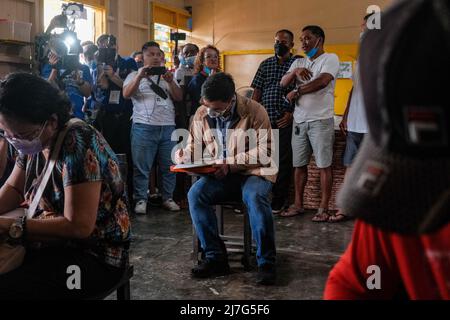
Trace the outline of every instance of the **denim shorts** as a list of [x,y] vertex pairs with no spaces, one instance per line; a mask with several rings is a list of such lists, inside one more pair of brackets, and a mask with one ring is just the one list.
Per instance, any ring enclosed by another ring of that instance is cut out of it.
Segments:
[[293,166],[296,168],[307,166],[310,161],[311,155],[314,154],[316,163],[318,168],[327,168],[332,165],[333,157],[333,149],[335,137],[334,124],[334,118],[319,120],[310,122],[298,123],[294,123],[292,136]]
[[365,135],[364,133],[359,133],[347,131],[346,147],[343,159],[343,163],[345,167],[350,167],[353,161],[357,154],[361,144]]

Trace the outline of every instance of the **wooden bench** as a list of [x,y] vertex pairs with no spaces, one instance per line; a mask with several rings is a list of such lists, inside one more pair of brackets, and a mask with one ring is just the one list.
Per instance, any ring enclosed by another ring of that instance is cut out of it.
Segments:
[[[251,259],[253,252],[252,236],[249,218],[245,205],[238,202],[227,202],[218,204],[215,207],[215,211],[218,227],[219,234],[227,249],[227,253],[240,253],[243,255],[241,260],[244,270],[248,271],[252,269]],[[235,236],[229,236],[224,234],[224,220],[223,207],[225,206],[240,207],[243,218],[243,237]],[[194,262],[198,264],[201,260],[201,248],[194,226],[193,227],[193,249],[192,258]]]

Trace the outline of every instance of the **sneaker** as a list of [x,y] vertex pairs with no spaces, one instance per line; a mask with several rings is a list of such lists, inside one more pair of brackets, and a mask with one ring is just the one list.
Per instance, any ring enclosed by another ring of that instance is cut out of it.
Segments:
[[194,267],[191,271],[193,278],[207,278],[212,277],[223,276],[229,274],[230,272],[228,261],[218,261],[206,259],[201,262],[198,266]]
[[134,210],[136,214],[146,214],[147,212],[147,202],[145,200],[141,200],[136,203],[135,208]]
[[274,265],[270,264],[265,264],[263,265],[258,267],[257,280],[256,279],[257,284],[262,285],[273,285],[275,284],[276,276],[276,268]]
[[172,200],[174,199],[169,199],[165,201],[164,201],[162,205],[166,209],[173,212],[180,211],[180,207]]

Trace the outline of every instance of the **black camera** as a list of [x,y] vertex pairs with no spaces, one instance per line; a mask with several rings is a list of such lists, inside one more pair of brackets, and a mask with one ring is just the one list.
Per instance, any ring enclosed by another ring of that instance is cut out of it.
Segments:
[[99,48],[98,52],[97,61],[99,65],[103,64],[111,66],[114,66],[116,62],[116,57],[117,53],[116,49],[110,48]]
[[57,68],[66,72],[64,73],[70,73],[75,70],[79,69],[80,64],[79,59],[79,55],[82,51],[80,40],[77,39],[76,33],[67,31],[59,35],[51,35],[48,42],[48,46],[49,54],[46,56],[49,57],[51,53],[58,56],[59,60]]
[[111,35],[109,35],[107,45],[108,48],[111,48],[116,47],[117,43],[117,40],[115,36]]
[[159,76],[163,75],[167,73],[167,69],[164,67],[152,67],[150,68],[146,68],[145,72],[147,76],[155,76],[155,75]]
[[186,39],[186,33],[180,33],[176,32],[178,33],[171,33],[170,36],[171,41],[185,41]]
[[71,72],[77,70],[79,67],[80,66],[79,57],[78,55],[66,55],[61,58],[61,69]]

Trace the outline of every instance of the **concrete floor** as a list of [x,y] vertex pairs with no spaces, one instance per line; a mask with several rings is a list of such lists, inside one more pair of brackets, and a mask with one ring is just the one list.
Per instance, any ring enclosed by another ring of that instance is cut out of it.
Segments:
[[[346,222],[339,224],[316,224],[311,221],[313,213],[291,218],[275,218],[277,249],[277,264],[278,278],[276,286],[268,287],[257,286],[254,281],[256,271],[244,272],[238,256],[231,257],[232,274],[225,277],[203,280],[192,279],[189,273],[194,264],[191,259],[192,243],[192,233],[190,217],[187,212],[173,213],[152,208],[147,216],[134,216],[132,220],[133,238],[130,261],[135,266],[135,275],[131,282],[131,299],[170,300],[204,300],[223,299],[250,300],[259,299],[282,300],[292,299],[296,300],[321,299],[328,273],[345,249],[351,238],[353,222]],[[225,210],[225,235],[241,235],[243,216],[234,214],[231,210]]]

